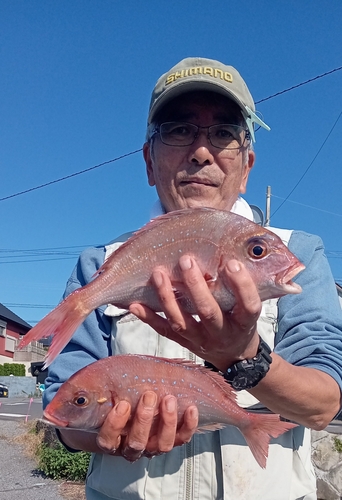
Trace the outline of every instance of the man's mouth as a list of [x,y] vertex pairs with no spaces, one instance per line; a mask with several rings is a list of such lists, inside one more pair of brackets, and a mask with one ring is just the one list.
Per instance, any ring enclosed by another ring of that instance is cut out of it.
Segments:
[[179,183],[179,185],[182,186],[194,184],[208,186],[215,187],[216,185],[210,180],[205,178],[191,177],[192,178],[188,178],[182,179]]

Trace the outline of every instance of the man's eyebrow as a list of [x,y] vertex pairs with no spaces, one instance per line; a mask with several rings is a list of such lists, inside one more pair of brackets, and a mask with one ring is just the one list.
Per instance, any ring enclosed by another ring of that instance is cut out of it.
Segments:
[[233,111],[229,112],[230,111],[220,111],[216,113],[215,113],[213,117],[215,117],[213,118],[221,123],[232,124],[236,124],[241,121],[241,115]]
[[185,122],[192,121],[190,120],[196,117],[195,113],[189,112],[188,113],[184,112],[180,112],[174,111],[176,112],[173,112],[168,115],[168,119],[171,118],[172,118],[173,121],[181,121]]
[[[213,118],[215,122],[230,124],[230,123],[234,124],[242,120],[235,113],[223,112],[219,112],[214,114]],[[176,109],[173,113],[168,114],[167,119],[171,121],[191,122],[192,119],[196,118],[196,113],[190,112],[179,112],[178,113]]]

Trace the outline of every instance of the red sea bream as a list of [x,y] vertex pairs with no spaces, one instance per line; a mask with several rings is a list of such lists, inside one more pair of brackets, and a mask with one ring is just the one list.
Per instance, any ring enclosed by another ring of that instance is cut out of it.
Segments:
[[145,304],[158,313],[162,309],[155,288],[151,282],[152,271],[156,268],[162,268],[168,273],[178,298],[186,311],[196,313],[182,281],[182,275],[178,263],[181,255],[190,255],[195,259],[207,281],[208,287],[224,311],[229,311],[234,307],[235,300],[223,271],[228,260],[236,259],[245,265],[257,287],[261,300],[280,297],[289,293],[300,293],[301,287],[290,280],[306,267],[290,252],[277,235],[243,217],[229,212],[206,208],[196,208],[177,211],[166,214],[155,219],[138,231],[111,255],[99,269],[91,282],[71,294],[26,334],[19,347],[23,347],[32,341],[46,337],[54,336],[46,360],[47,367],[67,343],[76,329],[92,311],[104,304],[112,304],[125,310],[134,302]]
[[[248,412],[237,405],[234,392],[229,384],[218,374],[202,366],[182,360],[174,360],[142,355],[117,355],[99,360],[78,371],[63,384],[44,412],[45,419],[57,426],[89,430],[101,427],[110,410],[121,400],[127,400],[131,405],[131,415],[134,415],[139,398],[148,389],[156,392],[159,402],[162,395],[171,394],[177,396],[178,414],[178,426],[181,425],[185,409],[190,405],[197,405],[199,412],[199,423],[197,432],[212,431],[230,425],[239,428],[259,465],[265,469],[270,438],[275,438],[296,426],[296,424],[280,421],[278,414],[256,414]],[[155,419],[150,433],[155,434],[158,424],[158,409],[156,409]],[[130,428],[129,419],[125,432]]]

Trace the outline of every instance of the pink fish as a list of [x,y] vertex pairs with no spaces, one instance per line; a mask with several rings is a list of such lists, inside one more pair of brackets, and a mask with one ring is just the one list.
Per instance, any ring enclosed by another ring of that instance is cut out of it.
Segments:
[[201,270],[210,290],[224,311],[232,310],[235,302],[234,296],[225,277],[223,270],[228,260],[236,259],[244,263],[256,284],[261,300],[279,297],[289,293],[301,293],[301,287],[290,280],[305,267],[286,247],[277,235],[243,217],[229,212],[206,208],[178,210],[159,217],[139,230],[109,257],[97,272],[93,281],[72,293],[51,312],[26,334],[18,348],[24,347],[32,341],[50,336],[54,337],[47,356],[45,366],[49,365],[67,343],[76,329],[93,310],[104,304],[112,304],[126,310],[134,301],[145,304],[157,312],[163,310],[150,278],[153,270],[158,267],[164,269],[169,275],[177,296],[185,310],[191,313],[197,313],[182,282],[182,276],[178,263],[180,256],[186,254],[194,257]]
[[[183,360],[175,360],[142,355],[119,355],[101,359],[80,370],[68,379],[60,388],[54,398],[46,408],[44,412],[45,419],[57,426],[89,430],[99,428],[114,405],[121,400],[127,400],[131,405],[131,415],[134,415],[139,398],[146,390],[153,390],[157,395],[159,403],[163,395],[172,394],[177,397],[178,407],[178,427],[181,425],[185,409],[190,405],[197,405],[199,412],[199,424],[197,432],[213,431],[232,424],[240,430],[259,465],[265,469],[270,438],[275,438],[296,426],[296,424],[280,421],[278,414],[257,414],[248,412],[237,405],[234,391],[222,376],[202,366]],[[151,435],[155,433],[158,427],[158,406],[151,431]],[[130,419],[124,432],[127,432],[131,424]]]

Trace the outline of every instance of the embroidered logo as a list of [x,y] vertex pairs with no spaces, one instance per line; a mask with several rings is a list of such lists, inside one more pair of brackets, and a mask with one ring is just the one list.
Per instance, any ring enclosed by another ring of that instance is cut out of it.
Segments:
[[169,85],[179,79],[189,77],[200,74],[204,75],[208,75],[214,78],[218,78],[226,82],[231,83],[233,82],[233,77],[231,73],[224,71],[220,69],[207,66],[201,67],[202,66],[193,67],[172,73],[168,76],[165,82],[165,85]]

